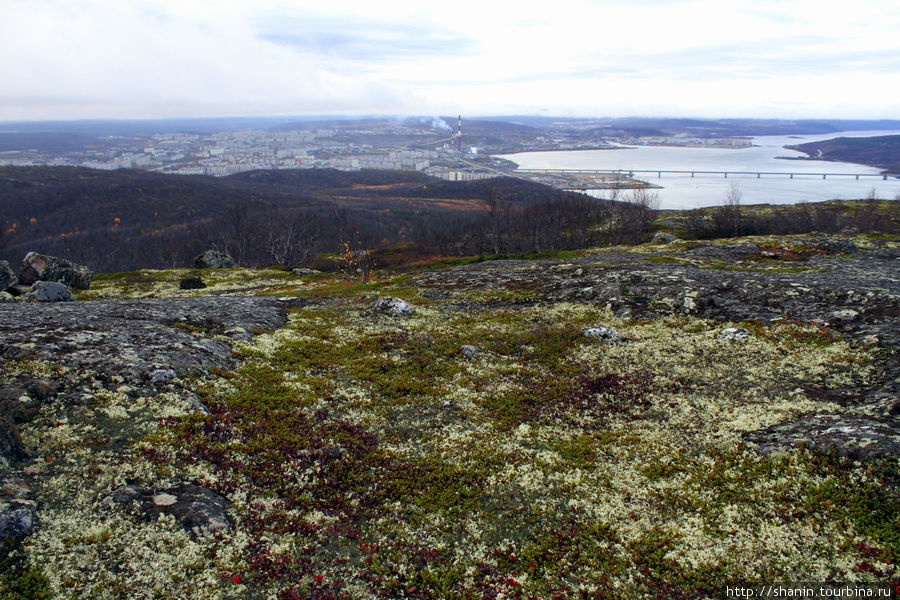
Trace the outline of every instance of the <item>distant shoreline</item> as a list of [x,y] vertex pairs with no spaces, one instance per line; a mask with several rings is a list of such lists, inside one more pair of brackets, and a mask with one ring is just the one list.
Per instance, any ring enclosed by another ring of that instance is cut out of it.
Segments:
[[868,137],[839,137],[827,140],[787,146],[784,148],[804,153],[807,157],[777,157],[797,160],[818,160],[823,161],[851,163],[880,169],[883,175],[900,175],[900,134]]

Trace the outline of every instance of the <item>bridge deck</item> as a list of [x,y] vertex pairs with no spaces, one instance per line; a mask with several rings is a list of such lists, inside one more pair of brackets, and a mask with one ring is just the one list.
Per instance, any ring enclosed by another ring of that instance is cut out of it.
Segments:
[[865,178],[877,178],[885,180],[892,178],[900,178],[900,174],[880,173],[820,173],[798,172],[750,171],[683,170],[635,169],[605,170],[599,169],[517,169],[515,173],[530,174],[593,175],[624,176],[633,177],[637,174],[656,174],[659,179],[665,174],[671,175],[708,176],[721,176],[725,178],[732,176],[755,176],[759,178],[766,176],[781,176],[789,179],[819,177],[826,179],[830,177],[853,178],[857,180]]

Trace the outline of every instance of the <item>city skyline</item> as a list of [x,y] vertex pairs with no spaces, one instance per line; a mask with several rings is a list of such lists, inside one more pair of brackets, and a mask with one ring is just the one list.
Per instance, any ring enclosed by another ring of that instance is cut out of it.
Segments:
[[268,115],[521,114],[571,117],[666,116],[790,118],[900,118],[900,101],[888,91],[900,88],[900,42],[893,33],[900,27],[900,15],[884,3],[860,1],[848,12],[844,5],[800,1],[787,3],[644,0],[629,2],[561,1],[550,12],[506,3],[478,3],[467,0],[441,6],[396,1],[374,4],[337,1],[323,5],[275,0],[254,3],[168,0],[126,3],[103,0],[25,2],[6,0],[0,9],[0,51],[10,58],[0,68],[5,91],[0,96],[0,120],[119,119]]

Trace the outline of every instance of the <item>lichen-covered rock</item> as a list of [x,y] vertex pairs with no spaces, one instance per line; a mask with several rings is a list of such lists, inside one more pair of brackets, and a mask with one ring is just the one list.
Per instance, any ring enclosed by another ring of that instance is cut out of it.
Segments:
[[855,319],[860,315],[859,311],[848,308],[830,312],[827,316],[830,321],[840,322],[841,321],[851,321]]
[[320,273],[320,271],[308,268],[295,268],[292,273],[296,276],[305,276]]
[[32,530],[34,523],[34,514],[30,507],[17,502],[14,502],[9,505],[0,509],[0,548],[2,548],[7,540],[11,540],[14,544],[22,541]]
[[814,247],[830,253],[844,253],[848,254],[858,252],[859,248],[852,240],[844,238],[828,238],[824,240],[814,242]]
[[230,268],[235,266],[235,260],[227,253],[211,249],[197,256],[194,262],[196,268],[211,268],[215,269],[224,268]]
[[592,326],[581,329],[584,336],[600,340],[608,341],[614,343],[618,343],[622,342],[622,338],[616,329],[612,327],[602,326]]
[[200,277],[196,276],[189,276],[182,279],[179,284],[179,288],[183,290],[202,289],[207,287]]
[[151,514],[155,512],[171,514],[180,522],[183,527],[198,538],[210,538],[218,531],[230,528],[230,519],[226,511],[230,505],[229,500],[203,487],[188,484],[180,486],[167,492],[175,497],[175,501],[169,504],[156,504],[149,510]]
[[29,252],[24,258],[18,279],[21,284],[30,285],[38,281],[50,281],[63,283],[74,289],[88,289],[94,273],[85,266],[77,264],[65,259],[41,254],[34,252]]
[[732,327],[723,329],[720,333],[716,336],[722,339],[731,340],[748,338],[750,334],[748,330],[743,328],[737,328]]
[[0,291],[0,303],[10,303],[15,301],[15,297],[11,294],[5,291]]
[[33,303],[8,305],[0,304],[0,357],[27,353],[35,358],[65,364],[73,368],[94,371],[106,377],[121,377],[128,383],[142,385],[148,381],[149,374],[161,368],[171,369],[179,374],[200,374],[212,367],[228,369],[233,365],[232,347],[224,341],[194,334],[176,324],[190,325],[212,334],[222,334],[236,326],[251,331],[276,329],[285,323],[287,307],[304,305],[306,301],[295,298],[286,300],[270,297],[212,297],[83,302],[56,304]]
[[372,306],[372,310],[377,313],[384,314],[397,317],[411,314],[415,312],[415,308],[407,302],[399,298],[385,297],[387,298],[379,298]]
[[75,299],[69,288],[63,283],[52,281],[38,281],[33,284],[28,292],[23,295],[22,299],[26,302],[70,302],[75,300]]
[[653,236],[650,243],[655,244],[667,244],[680,240],[676,236],[662,231],[657,231]]
[[171,369],[158,369],[149,373],[150,382],[154,384],[168,384],[177,377],[177,373]]
[[0,293],[16,282],[17,278],[15,273],[7,261],[0,261]]
[[21,460],[29,457],[30,453],[24,444],[21,435],[12,419],[7,414],[0,414],[0,462],[9,462]]
[[477,357],[480,352],[480,348],[476,346],[470,345],[463,345],[460,349],[461,354],[468,360],[473,360]]
[[691,249],[686,254],[693,257],[731,261],[744,259],[749,256],[760,253],[760,249],[758,245],[746,243],[747,244],[717,245],[703,246]]
[[231,504],[226,498],[206,488],[194,484],[186,483],[170,489],[151,492],[136,484],[130,484],[117,489],[103,499],[102,503],[109,506],[138,503],[141,514],[152,519],[162,514],[173,515],[187,531],[198,538],[211,538],[217,532],[231,527],[231,520],[227,511]]
[[806,446],[826,451],[834,451],[842,456],[853,459],[880,459],[900,456],[900,430],[893,421],[877,420],[866,416],[851,414],[829,414],[827,415],[814,415],[747,434],[745,438],[757,445],[758,452],[765,455],[777,451],[783,451],[799,446]]

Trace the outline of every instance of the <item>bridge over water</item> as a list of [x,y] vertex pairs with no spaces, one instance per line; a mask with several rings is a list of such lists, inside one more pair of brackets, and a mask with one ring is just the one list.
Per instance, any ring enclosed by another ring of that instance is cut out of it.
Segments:
[[630,169],[606,170],[582,169],[516,169],[515,174],[532,175],[555,175],[575,177],[584,176],[603,176],[607,178],[624,177],[632,178],[656,174],[656,178],[661,178],[665,175],[699,177],[754,177],[758,178],[767,177],[779,177],[791,179],[799,178],[853,178],[857,180],[875,178],[885,180],[896,178],[900,178],[900,174],[878,173],[826,173],[792,172],[742,171],[688,170]]

